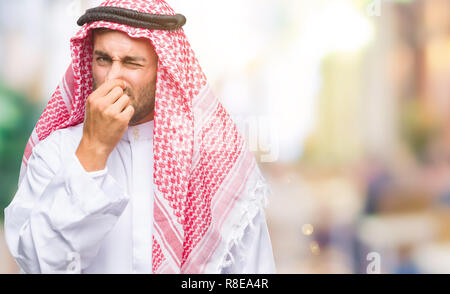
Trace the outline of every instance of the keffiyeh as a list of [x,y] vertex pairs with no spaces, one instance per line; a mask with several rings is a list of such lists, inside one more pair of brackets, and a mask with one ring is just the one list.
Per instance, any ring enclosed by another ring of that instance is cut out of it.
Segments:
[[[124,32],[133,38],[146,38],[151,42],[159,58],[155,102],[153,143],[154,151],[154,219],[153,228],[152,269],[154,273],[219,273],[227,264],[232,246],[239,243],[247,226],[251,225],[253,218],[265,204],[268,188],[253,156],[229,115],[211,90],[182,28],[171,30],[150,30],[107,21],[94,21],[83,25],[79,32],[71,39],[71,52],[72,62],[33,130],[24,153],[19,182],[23,178],[33,147],[56,130],[76,125],[83,122],[85,113],[85,101],[93,89],[91,69],[92,57],[92,29],[105,28]],[[145,13],[168,15],[176,15],[167,3],[161,0],[139,0],[127,1],[109,0],[99,6],[126,8]]]

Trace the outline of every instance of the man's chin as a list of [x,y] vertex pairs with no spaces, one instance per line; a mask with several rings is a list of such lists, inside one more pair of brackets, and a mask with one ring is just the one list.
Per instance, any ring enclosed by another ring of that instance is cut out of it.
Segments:
[[140,121],[131,121],[130,119],[130,123],[129,121],[128,126],[135,126],[141,124]]
[[143,118],[135,119],[133,118],[129,121],[128,126],[134,126],[153,120],[147,117],[145,117]]

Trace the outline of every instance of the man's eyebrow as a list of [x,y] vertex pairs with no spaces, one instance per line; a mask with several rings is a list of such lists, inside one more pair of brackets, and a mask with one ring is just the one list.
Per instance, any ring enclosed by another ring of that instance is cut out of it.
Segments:
[[94,55],[97,55],[103,57],[110,57],[109,54],[108,54],[104,52],[99,50],[95,50],[94,53]]
[[123,62],[144,62],[147,60],[143,57],[137,56],[127,56],[123,58]]
[[[146,62],[146,60],[144,57],[138,56],[124,56],[126,57],[122,58],[122,62]],[[95,50],[94,53],[94,55],[102,57],[106,57],[111,58],[110,55],[100,50]]]

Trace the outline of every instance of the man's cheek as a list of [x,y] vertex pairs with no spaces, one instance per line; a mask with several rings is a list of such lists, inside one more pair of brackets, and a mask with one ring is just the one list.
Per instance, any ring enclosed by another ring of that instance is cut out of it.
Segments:
[[97,66],[93,65],[92,70],[92,75],[93,81],[97,87],[101,85],[105,82],[106,72],[101,68]]

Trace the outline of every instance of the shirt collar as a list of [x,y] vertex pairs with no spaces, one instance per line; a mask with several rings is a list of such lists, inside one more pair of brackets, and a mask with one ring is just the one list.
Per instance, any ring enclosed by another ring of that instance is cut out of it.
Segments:
[[143,140],[152,140],[153,138],[154,120],[152,120],[148,122],[133,126],[129,126],[126,132],[123,137],[124,140],[131,142]]

